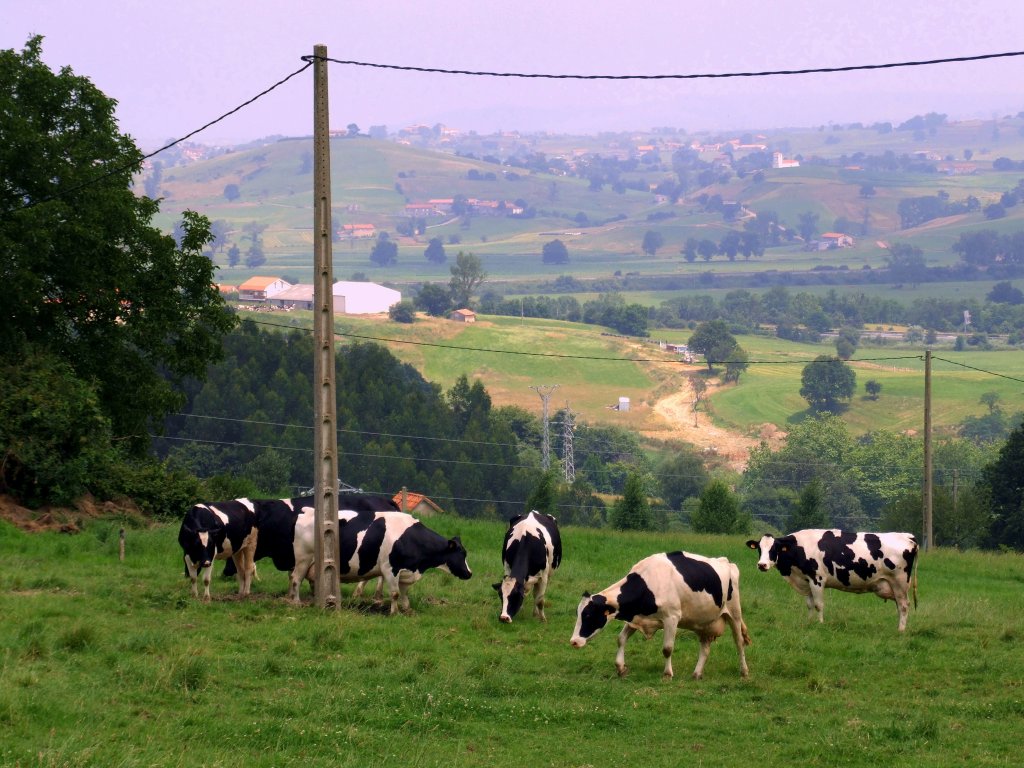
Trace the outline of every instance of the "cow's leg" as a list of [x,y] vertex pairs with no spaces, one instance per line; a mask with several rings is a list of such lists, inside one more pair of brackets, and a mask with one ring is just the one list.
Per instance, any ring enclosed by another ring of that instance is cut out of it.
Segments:
[[362,598],[363,593],[366,583],[366,579],[361,581],[357,582],[355,586],[351,595],[352,599]]
[[745,624],[740,616],[735,617],[728,613],[726,617],[729,622],[737,649],[739,660],[741,677],[746,679],[749,675],[749,671],[745,656],[745,651],[744,646],[751,643],[749,635]]
[[[909,611],[909,601],[906,587],[901,584],[891,585],[884,581],[888,587],[889,596],[885,599],[893,599],[897,605],[899,618],[898,631],[905,632]],[[882,596],[881,592],[878,593]]]
[[666,616],[663,621],[663,647],[662,651],[665,658],[665,665],[662,678],[668,680],[673,678],[674,674],[672,666],[672,657],[678,622],[676,618],[670,616]]
[[192,564],[190,560],[186,558],[185,561],[186,572],[190,579],[192,596],[198,599],[198,567]]
[[710,653],[711,644],[715,638],[713,635],[702,633],[698,634],[699,644],[699,653],[697,663],[693,672],[692,676],[694,680],[698,680],[702,679],[704,668]]
[[383,576],[379,576],[377,580],[376,587],[374,592],[373,599],[376,602],[383,602],[383,597],[384,581]]
[[204,585],[204,596],[203,598],[206,602],[211,600],[210,586],[213,568],[212,564],[202,569],[202,577]]
[[625,648],[627,640],[638,630],[630,624],[626,624],[618,636],[618,645],[616,659],[616,667],[618,675],[622,677],[626,675],[628,671],[625,661]]
[[534,608],[534,616],[543,622],[546,622],[546,617],[544,611],[544,598],[548,579],[546,575],[538,579],[533,588],[535,605]]
[[389,570],[382,574],[386,585],[391,602],[390,611],[390,615],[396,615],[399,611],[400,601],[404,598],[406,606],[408,603],[408,598],[402,593],[404,592],[399,577]]
[[812,618],[816,615],[819,623],[823,623],[824,588],[811,584],[807,599],[809,610],[809,617]]

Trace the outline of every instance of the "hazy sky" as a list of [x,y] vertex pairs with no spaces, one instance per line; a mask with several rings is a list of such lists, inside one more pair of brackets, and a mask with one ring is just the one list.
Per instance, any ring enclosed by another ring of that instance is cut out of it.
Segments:
[[[322,42],[332,58],[388,64],[456,69],[571,74],[677,74],[830,67],[975,55],[1024,50],[1024,0],[733,0],[729,3],[649,0],[641,3],[601,0],[461,0],[334,2],[251,0],[87,0],[0,0],[0,47],[20,50],[31,34],[44,35],[44,58],[53,69],[68,65],[117,101],[120,126],[146,150],[183,135],[227,112],[304,65],[300,58]],[[689,130],[755,128],[901,120],[928,112],[944,112],[952,119],[985,118],[1024,111],[1024,57],[990,61],[841,74],[711,80],[598,82],[501,79],[388,71],[332,64],[329,71],[332,127],[386,125],[392,131],[410,123],[441,123],[465,130],[515,129],[589,132],[671,126]],[[312,131],[312,72],[311,68],[251,106],[194,138],[203,143],[238,142],[273,134],[304,135]]]

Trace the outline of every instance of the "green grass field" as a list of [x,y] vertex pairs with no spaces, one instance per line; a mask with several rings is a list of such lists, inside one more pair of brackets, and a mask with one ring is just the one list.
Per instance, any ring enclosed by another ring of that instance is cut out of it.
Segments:
[[[411,588],[412,614],[389,618],[367,602],[327,613],[284,601],[286,577],[264,561],[251,598],[236,599],[234,583],[215,579],[210,604],[190,598],[173,525],[128,529],[125,561],[118,561],[117,522],[93,521],[78,535],[22,532],[0,522],[0,764],[7,766],[253,766],[446,766],[767,765],[848,766],[1005,766],[1018,764],[1024,663],[1018,650],[1024,633],[1019,607],[1024,565],[1018,556],[940,550],[921,556],[919,601],[903,637],[896,633],[896,607],[869,595],[827,594],[824,625],[808,623],[803,601],[777,573],[758,573],[741,537],[612,533],[564,528],[565,560],[551,581],[546,625],[523,613],[509,626],[497,622],[498,601],[490,585],[499,579],[503,525],[444,517],[429,522],[439,532],[463,537],[475,576],[465,583],[435,570]],[[677,549],[728,557],[740,565],[743,613],[754,643],[747,651],[751,679],[740,680],[734,646],[728,634],[715,644],[702,682],[689,679],[698,650],[694,635],[680,631],[674,658],[676,679],[663,682],[660,634],[645,643],[638,634],[627,647],[628,677],[614,674],[616,622],[579,651],[568,646],[580,593],[609,586],[646,554]]]
[[[599,327],[555,321],[484,315],[471,326],[419,315],[413,324],[393,323],[379,318],[337,317],[336,327],[341,339],[377,341],[421,372],[425,378],[448,390],[460,375],[481,379],[496,405],[516,404],[539,414],[539,398],[530,386],[559,384],[551,405],[561,408],[566,401],[586,421],[617,424],[640,432],[653,425],[651,405],[680,386],[680,377],[707,370],[700,361],[692,365],[681,363],[676,355],[660,351],[655,339],[641,340],[602,335]],[[785,430],[808,415],[808,404],[800,395],[802,367],[821,354],[835,355],[834,343],[804,344],[762,335],[738,336],[752,361],[737,385],[726,386],[708,397],[710,411],[718,424],[740,433],[753,434],[766,422]],[[923,425],[924,383],[924,347],[904,344],[880,347],[865,343],[851,361],[856,377],[856,392],[842,416],[856,435],[875,430],[921,430]],[[1024,410],[1024,356],[1019,349],[955,352],[947,346],[933,349],[933,424],[937,432],[949,432],[968,416],[982,416],[988,409],[978,400],[983,392],[997,392],[1000,406],[1009,414]],[[657,339],[684,344],[693,332],[685,329],[659,329]],[[286,320],[273,315],[264,322],[312,326],[307,313],[295,312]],[[883,384],[878,400],[867,399],[863,385],[871,378]],[[608,410],[622,396],[631,398],[630,412]]]

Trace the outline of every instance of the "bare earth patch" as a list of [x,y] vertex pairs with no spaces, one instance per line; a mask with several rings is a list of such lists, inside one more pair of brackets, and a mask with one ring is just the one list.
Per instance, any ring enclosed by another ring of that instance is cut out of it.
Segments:
[[114,517],[127,518],[137,521],[141,526],[148,523],[135,505],[129,500],[97,502],[90,496],[85,496],[76,503],[74,507],[57,507],[45,506],[35,511],[20,505],[11,497],[5,494],[0,494],[0,518],[23,530],[30,531],[58,531],[66,533],[79,533],[86,520]]

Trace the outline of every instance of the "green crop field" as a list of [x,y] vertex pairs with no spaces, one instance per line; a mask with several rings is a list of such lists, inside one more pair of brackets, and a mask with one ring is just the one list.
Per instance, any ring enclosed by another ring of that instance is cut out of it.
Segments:
[[[680,377],[707,370],[700,361],[688,366],[674,354],[662,351],[654,339],[641,340],[602,335],[600,327],[549,320],[481,315],[477,324],[463,325],[419,315],[413,324],[394,323],[381,319],[338,316],[335,326],[341,339],[368,340],[386,345],[398,358],[413,365],[427,379],[447,390],[460,375],[480,379],[497,405],[515,404],[536,412],[540,402],[531,385],[560,385],[551,403],[559,408],[567,401],[584,420],[615,424],[639,431],[651,428],[655,417],[650,406],[682,384]],[[806,344],[760,335],[737,336],[751,363],[737,385],[724,386],[709,397],[705,406],[721,426],[751,435],[767,422],[784,429],[808,416],[808,404],[800,395],[802,367],[819,355],[835,355],[834,343]],[[856,392],[842,416],[855,434],[880,430],[922,430],[924,399],[924,347],[905,344],[878,347],[865,342],[850,363],[856,375]],[[984,392],[998,392],[1001,406],[1008,414],[1024,410],[1024,356],[1019,349],[955,352],[948,346],[933,349],[933,423],[936,431],[948,433],[967,416],[980,416],[988,409],[978,400]],[[308,313],[295,312],[286,321],[276,315],[262,322],[312,328]],[[693,332],[685,329],[660,329],[656,338],[672,343],[685,343]],[[878,400],[867,399],[863,384],[871,378],[883,384]],[[622,396],[631,398],[629,413],[608,410]]]
[[[939,550],[921,555],[919,605],[911,610],[907,633],[898,635],[896,607],[873,596],[826,593],[825,624],[808,623],[803,600],[775,573],[759,573],[741,537],[615,533],[564,528],[565,560],[551,580],[545,625],[524,612],[510,625],[500,624],[492,582],[499,580],[503,524],[441,516],[427,523],[445,535],[461,535],[475,575],[465,582],[433,570],[411,589],[412,612],[390,618],[367,601],[324,613],[311,606],[305,586],[301,608],[285,602],[286,576],[262,561],[252,597],[238,600],[233,583],[215,577],[210,604],[191,598],[173,524],[127,529],[125,561],[118,561],[118,521],[90,521],[78,535],[23,532],[0,522],[0,765],[134,767],[473,766],[741,765],[876,766],[1016,766],[1024,704],[1024,664],[1019,649],[1024,633],[1019,607],[1024,567],[1020,556]],[[660,632],[651,642],[634,635],[627,648],[628,676],[615,675],[616,621],[579,651],[568,646],[580,593],[604,589],[648,553],[676,550],[727,556],[740,566],[744,618],[754,643],[747,650],[750,679],[740,679],[735,646],[728,634],[715,643],[702,681],[689,679],[698,652],[695,636],[681,630],[675,643],[675,680],[663,681]]]

